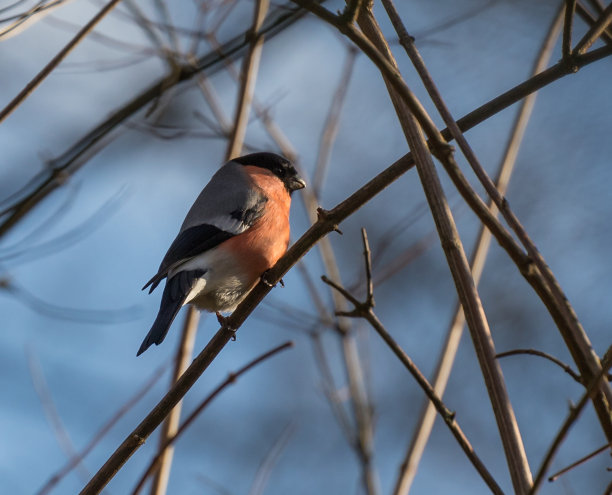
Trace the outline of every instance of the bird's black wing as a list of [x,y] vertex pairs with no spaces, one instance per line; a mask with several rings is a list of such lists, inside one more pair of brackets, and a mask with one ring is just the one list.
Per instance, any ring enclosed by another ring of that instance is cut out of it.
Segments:
[[193,257],[217,246],[228,239],[243,232],[253,225],[263,213],[266,199],[262,197],[258,202],[245,208],[239,208],[229,213],[225,226],[226,230],[210,224],[202,224],[182,230],[173,242],[161,263],[157,274],[148,281],[143,290],[150,286],[149,294],[153,291],[172,267]]
[[191,271],[182,271],[168,281],[164,289],[159,311],[156,319],[147,335],[143,341],[138,351],[137,357],[145,351],[153,344],[159,345],[165,338],[172,323],[197,279],[205,274],[205,270],[193,270]]

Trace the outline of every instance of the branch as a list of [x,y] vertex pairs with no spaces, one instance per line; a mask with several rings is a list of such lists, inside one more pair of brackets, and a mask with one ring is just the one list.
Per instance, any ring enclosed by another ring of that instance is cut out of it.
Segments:
[[584,385],[584,382],[580,375],[573,371],[569,365],[561,361],[553,356],[542,351],[537,350],[533,349],[517,349],[514,350],[498,353],[496,357],[501,358],[509,356],[525,354],[538,356],[546,359],[556,364],[560,367],[567,373],[577,382]]
[[[393,103],[408,144],[415,158],[417,171],[430,208],[445,256],[463,309],[500,434],[515,491],[520,494],[526,493],[531,485],[531,475],[522,440],[511,403],[506,388],[501,368],[495,358],[495,350],[486,315],[482,306],[456,226],[423,134],[417,124],[416,117],[409,110],[405,95],[397,92],[383,72],[383,77]],[[362,12],[358,20],[360,26],[368,38],[372,39],[383,57],[387,58],[392,66],[396,66],[395,61],[370,9]],[[435,144],[434,151],[441,160],[456,165],[449,147],[444,141],[446,148]]]
[[570,428],[577,419],[589,400],[590,396],[598,387],[599,382],[603,379],[604,375],[609,369],[612,364],[612,358],[610,354],[612,350],[612,345],[608,350],[606,358],[602,363],[602,369],[601,373],[589,382],[585,392],[576,406],[572,407],[566,419],[563,423],[544,458],[536,476],[531,490],[529,495],[534,495],[538,492],[539,487],[542,482],[555,454],[568,433]]
[[[597,19],[584,7],[580,1],[578,1],[575,7],[576,12],[590,27],[596,24]],[[612,37],[611,32],[609,26],[608,29],[602,33],[601,37],[602,41],[608,45],[612,45]]]
[[[411,440],[395,486],[394,495],[407,495],[414,479],[416,472],[432,430],[436,415],[435,409],[432,403],[426,400],[417,426]],[[516,162],[519,148],[535,103],[537,92],[533,92],[525,98],[518,112],[497,174],[496,185],[501,194],[505,194]],[[443,396],[449,379],[465,323],[465,318],[461,305],[458,303],[448,329],[445,343],[436,368],[433,388],[439,396]],[[491,231],[482,225],[471,259],[471,269],[475,284],[478,285],[483,272],[492,238]],[[552,54],[560,31],[560,16],[556,17],[549,30],[533,68],[532,73],[537,74],[545,70]],[[498,215],[497,208],[490,201],[488,206],[495,219]]]
[[576,4],[576,0],[565,0],[565,9],[563,30],[562,47],[562,54],[564,60],[569,61],[572,54],[571,42],[572,40],[572,25]]
[[118,4],[120,0],[110,0],[69,42],[23,89],[5,108],[0,111],[0,124],[4,121],[41,83],[64,59],[80,41],[82,41],[85,37],[97,24],[101,20]]
[[[166,445],[167,439],[176,435],[179,425],[182,406],[181,400],[172,410],[164,422],[160,436],[157,454],[159,461],[154,480],[151,485],[151,495],[162,495],[166,493],[173,459],[174,449],[173,445]],[[175,383],[188,367],[192,358],[193,350],[197,332],[200,313],[190,306],[185,318],[177,351],[175,357],[175,366],[173,375],[171,381],[171,386]]]
[[52,475],[42,488],[36,492],[36,495],[46,495],[70,472],[77,466],[79,462],[87,456],[112,427],[142,398],[159,379],[169,366],[167,362],[154,371],[151,376],[141,388],[103,425],[84,448],[77,453],[76,457],[72,457],[68,461],[62,468]]
[[[576,363],[582,376],[588,382],[601,371],[599,359],[593,350],[589,339],[566,295],[535,244],[531,239],[519,220],[509,206],[507,199],[499,192],[479,161],[445,104],[426,68],[410,37],[401,23],[401,19],[396,14],[392,19],[401,41],[413,63],[434,103],[471,167],[488,194],[520,241],[525,248],[531,261],[535,266],[565,324],[560,329],[566,344]],[[610,405],[612,401],[612,390],[608,383],[604,380],[594,401],[599,420],[608,440],[612,441],[612,418],[610,414]],[[450,153],[439,157],[442,163],[451,175],[457,174],[458,168]],[[461,186],[472,195],[471,187],[467,184]],[[392,0],[385,0],[385,4],[390,4]]]
[[238,102],[234,119],[234,124],[226,153],[226,158],[229,159],[239,156],[242,149],[255,85],[264,38],[261,32],[262,25],[268,10],[269,0],[257,0],[255,6],[254,19],[250,34],[251,42],[247,55],[243,61]]
[[592,458],[609,449],[610,449],[611,445],[610,444],[606,444],[592,452],[559,471],[549,477],[548,480],[550,482],[554,482],[562,475],[574,468],[586,462]]
[[583,55],[588,49],[604,32],[612,22],[612,4],[610,4],[601,14],[597,21],[577,44],[574,50],[576,54]]
[[[373,298],[366,297],[365,301],[361,302],[354,296],[340,285],[323,276],[322,280],[344,296],[354,306],[354,310],[343,314],[343,316],[358,317],[364,318],[372,326],[411,374],[433,404],[466,455],[493,493],[502,494],[502,490],[479,458],[455,419],[455,413],[449,410],[438,396],[422,373],[410,358],[391,336],[379,320],[373,311]],[[371,272],[371,261],[369,255],[369,247],[366,234],[363,238],[364,243],[366,274]],[[371,283],[367,282],[368,291]],[[361,232],[365,233],[365,228]]]
[[[293,342],[289,341],[261,355],[238,370],[229,374],[227,378],[214,389],[196,408],[184,421],[175,434],[167,438],[163,444],[164,449],[174,443],[208,405],[226,388],[230,385],[234,384],[240,376],[259,364],[280,352],[294,346]],[[137,495],[140,491],[146,480],[156,466],[161,456],[161,453],[154,457],[141,477],[132,494]]]

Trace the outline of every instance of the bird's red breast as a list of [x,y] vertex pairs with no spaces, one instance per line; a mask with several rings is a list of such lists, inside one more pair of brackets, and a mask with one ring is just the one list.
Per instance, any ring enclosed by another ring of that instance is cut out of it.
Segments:
[[255,283],[261,275],[275,264],[286,251],[288,246],[290,233],[289,215],[291,200],[289,193],[281,180],[269,170],[254,166],[245,166],[244,169],[255,185],[263,191],[268,200],[265,206],[264,213],[253,226],[243,233],[225,241],[224,246],[232,253],[247,275]]

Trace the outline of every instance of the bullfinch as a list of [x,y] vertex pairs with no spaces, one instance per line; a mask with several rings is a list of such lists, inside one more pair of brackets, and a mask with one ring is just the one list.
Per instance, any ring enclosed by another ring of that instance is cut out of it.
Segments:
[[287,250],[290,232],[289,217],[292,192],[305,187],[305,182],[299,175],[290,161],[274,153],[262,152],[231,159],[216,172],[197,198],[187,214],[178,234],[163,259],[157,273],[142,289],[150,288],[150,294],[165,277],[166,281],[158,315],[136,355],[141,354],[154,343],[158,345],[163,341],[174,319],[182,306],[189,303],[200,309],[218,313],[233,311],[263,275]]

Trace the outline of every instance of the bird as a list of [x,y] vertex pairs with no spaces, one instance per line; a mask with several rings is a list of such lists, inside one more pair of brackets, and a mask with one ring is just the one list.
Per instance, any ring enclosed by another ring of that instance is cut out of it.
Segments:
[[192,304],[198,309],[216,313],[221,322],[221,312],[232,312],[256,284],[266,271],[270,269],[287,250],[290,232],[289,216],[292,192],[306,187],[306,183],[289,160],[277,154],[269,152],[258,152],[231,159],[216,172],[201,192],[189,210],[176,237],[170,246],[156,273],[141,290],[150,287],[149,294],[166,278],[165,285],[157,317],[137,353],[138,357],[153,344],[159,345],[165,338],[174,319],[183,305]]

